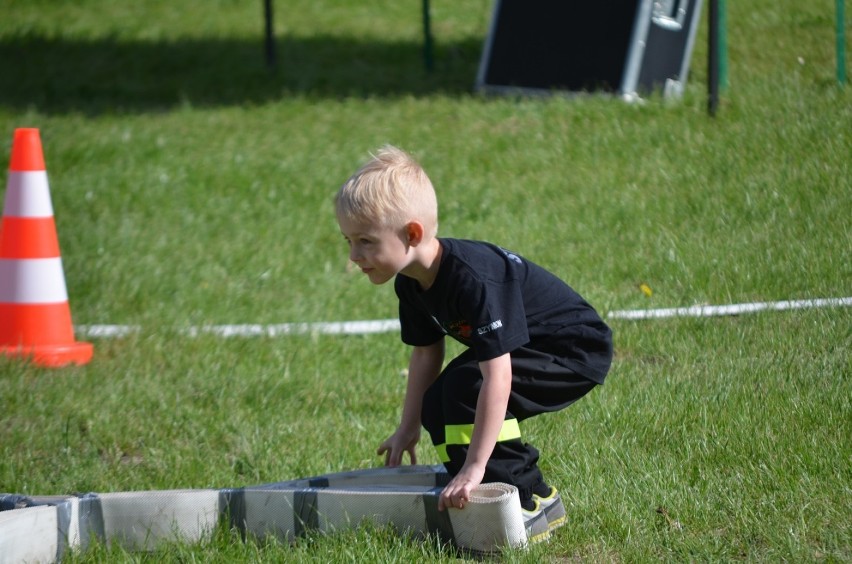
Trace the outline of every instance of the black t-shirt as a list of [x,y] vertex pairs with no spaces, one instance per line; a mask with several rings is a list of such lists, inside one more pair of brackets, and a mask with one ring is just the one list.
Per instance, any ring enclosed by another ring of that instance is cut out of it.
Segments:
[[493,359],[523,346],[553,355],[557,362],[598,383],[603,383],[612,358],[612,332],[592,307],[567,284],[543,268],[511,252],[490,243],[443,238],[439,240],[443,250],[439,270],[433,285],[424,292],[415,280],[399,273],[394,281],[398,299],[402,341],[409,345],[422,346],[433,344],[446,334],[473,349],[478,361]]

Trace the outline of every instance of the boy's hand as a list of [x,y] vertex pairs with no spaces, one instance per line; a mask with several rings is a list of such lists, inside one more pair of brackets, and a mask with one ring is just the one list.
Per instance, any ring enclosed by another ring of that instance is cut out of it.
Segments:
[[411,465],[417,464],[416,451],[415,447],[420,437],[420,431],[408,432],[402,429],[397,429],[397,431],[382,443],[377,450],[377,454],[381,455],[385,454],[385,465],[391,467],[396,467],[400,465],[402,461],[403,452],[408,452]]
[[463,509],[466,503],[470,502],[470,496],[472,492],[482,481],[484,474],[485,468],[474,465],[469,465],[465,464],[460,471],[449,483],[443,490],[440,495],[438,505],[439,512],[451,507]]

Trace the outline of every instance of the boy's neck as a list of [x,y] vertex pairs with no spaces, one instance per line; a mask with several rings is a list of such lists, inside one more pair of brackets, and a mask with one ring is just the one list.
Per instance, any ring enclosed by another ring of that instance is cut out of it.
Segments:
[[436,279],[440,265],[443,248],[437,237],[433,237],[432,239],[416,247],[415,257],[411,264],[402,273],[416,280],[424,291],[429,289]]

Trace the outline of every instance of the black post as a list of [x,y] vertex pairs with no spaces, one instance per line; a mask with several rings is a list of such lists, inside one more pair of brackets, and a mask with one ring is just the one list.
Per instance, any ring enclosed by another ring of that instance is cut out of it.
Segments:
[[271,69],[276,66],[276,55],[274,34],[273,27],[273,11],[272,0],[264,0],[265,24],[265,53],[267,66]]
[[429,0],[423,0],[422,6],[423,10],[424,47],[424,63],[427,71],[431,71],[433,68],[433,44],[431,30],[430,11]]
[[718,0],[710,0],[709,5],[708,51],[708,111],[711,116],[715,116],[718,108],[719,98],[719,7]]

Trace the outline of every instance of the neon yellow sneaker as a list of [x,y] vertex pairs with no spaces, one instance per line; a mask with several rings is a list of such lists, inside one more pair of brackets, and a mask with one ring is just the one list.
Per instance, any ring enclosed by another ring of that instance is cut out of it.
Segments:
[[528,542],[531,543],[537,543],[547,540],[550,536],[550,530],[548,521],[544,510],[536,496],[533,496],[534,508],[529,510],[522,507],[521,509]]
[[540,506],[546,517],[549,532],[563,525],[567,522],[567,515],[565,509],[558,491],[555,487],[551,486],[551,491],[546,497],[542,497],[534,493],[532,497],[538,507]]

